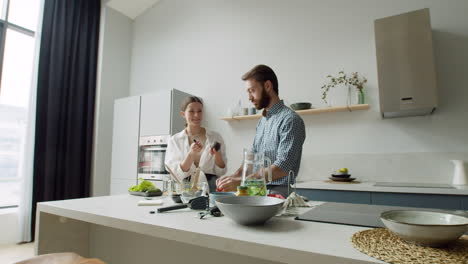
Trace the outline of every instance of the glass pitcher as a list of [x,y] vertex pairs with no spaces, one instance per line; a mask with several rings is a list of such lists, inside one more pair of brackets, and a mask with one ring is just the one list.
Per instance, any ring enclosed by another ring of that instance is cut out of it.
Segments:
[[247,187],[248,189],[249,196],[266,196],[267,194],[265,175],[264,174],[266,168],[268,172],[268,183],[272,181],[271,160],[262,153],[257,153],[247,149],[244,149],[244,156],[243,165],[242,180],[241,185]]

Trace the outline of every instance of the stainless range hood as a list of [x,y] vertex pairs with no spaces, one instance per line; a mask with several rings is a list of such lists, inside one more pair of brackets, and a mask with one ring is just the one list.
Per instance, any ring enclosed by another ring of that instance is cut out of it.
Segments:
[[420,10],[375,20],[375,34],[379,89],[380,107],[383,118],[388,118],[409,116],[428,115],[434,112],[437,106],[437,98],[436,75],[435,70],[429,9]]

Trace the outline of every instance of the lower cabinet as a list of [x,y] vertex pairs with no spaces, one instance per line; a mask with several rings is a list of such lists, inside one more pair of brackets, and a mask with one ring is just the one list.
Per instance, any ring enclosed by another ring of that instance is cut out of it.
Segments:
[[379,205],[392,205],[412,207],[429,208],[435,208],[455,210],[462,210],[462,199],[465,196],[455,195],[426,194],[402,193],[371,193],[371,203]]
[[462,210],[468,210],[468,196],[463,196],[461,199],[462,206]]
[[442,209],[455,210],[468,210],[468,196],[458,195],[425,194],[405,193],[389,193],[377,192],[355,191],[342,191],[334,190],[312,189],[297,189],[297,192],[313,201],[341,202],[346,203],[371,204],[380,205],[399,206]]
[[349,191],[326,190],[312,189],[297,189],[297,192],[301,195],[306,197],[313,201],[317,201],[340,202],[353,203],[366,204],[371,204],[371,192]]

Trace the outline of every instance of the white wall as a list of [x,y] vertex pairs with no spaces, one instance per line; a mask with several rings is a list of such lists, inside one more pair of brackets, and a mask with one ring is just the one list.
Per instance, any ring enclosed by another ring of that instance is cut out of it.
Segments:
[[[343,69],[348,72],[357,71],[365,75],[369,81],[365,91],[372,110],[349,113],[337,113],[309,116],[303,116],[307,129],[307,138],[304,146],[300,176],[302,180],[322,179],[335,168],[348,167],[354,175],[363,180],[450,182],[452,170],[449,159],[468,159],[468,124],[467,120],[468,76],[466,72],[468,65],[468,1],[464,0],[392,0],[344,0],[316,1],[246,0],[230,1],[208,0],[163,0],[135,20],[131,62],[130,96],[163,89],[175,88],[201,96],[205,101],[205,122],[207,126],[222,133],[228,147],[229,171],[233,171],[240,164],[242,148],[252,144],[256,121],[249,121],[229,123],[219,120],[240,97],[247,107],[247,97],[240,76],[256,64],[262,63],[271,66],[278,75],[280,96],[288,102],[309,101],[316,107],[325,106],[320,98],[320,88],[326,81],[325,76]],[[435,115],[384,120],[380,119],[373,23],[375,19],[427,7],[430,8],[433,33],[440,106]],[[336,98],[334,104],[343,104]],[[343,94],[334,96],[340,98]]]
[[92,196],[108,195],[110,190],[110,179],[112,136],[113,108],[115,99],[128,96],[129,92],[130,63],[133,21],[122,14],[109,7],[103,7],[101,18],[100,44],[99,73],[97,85],[96,110],[94,150],[92,177]]
[[0,245],[11,244],[17,242],[18,238],[18,232],[19,228],[18,223],[19,222],[18,215],[18,208],[9,208],[5,209],[1,209],[0,212],[0,224],[1,222],[0,229]]

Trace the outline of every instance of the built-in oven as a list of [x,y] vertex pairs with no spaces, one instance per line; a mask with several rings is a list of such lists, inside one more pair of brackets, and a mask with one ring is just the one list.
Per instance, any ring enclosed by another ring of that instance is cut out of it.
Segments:
[[139,147],[138,170],[138,178],[142,178],[148,180],[162,181],[170,175],[165,168],[165,157],[169,135],[160,135],[158,136],[148,136],[140,137]]

